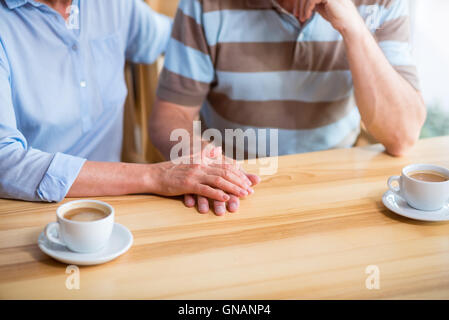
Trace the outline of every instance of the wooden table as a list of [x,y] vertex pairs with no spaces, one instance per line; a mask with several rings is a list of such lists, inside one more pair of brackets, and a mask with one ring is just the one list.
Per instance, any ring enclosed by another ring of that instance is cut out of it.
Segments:
[[[253,196],[242,202],[240,213],[217,217],[212,214],[202,215],[191,209],[185,208],[180,200],[149,196],[108,197],[101,199],[112,204],[116,209],[118,222],[128,227],[133,232],[135,243],[128,253],[105,265],[86,267],[80,267],[80,290],[66,289],[66,265],[56,262],[41,252],[36,244],[38,235],[47,223],[54,220],[57,205],[0,200],[0,298],[87,299],[101,298],[218,299],[244,298],[259,299],[336,298],[388,298],[449,298],[449,223],[426,223],[406,219],[389,212],[381,202],[388,176],[399,173],[401,168],[409,163],[422,162],[449,166],[449,137],[421,141],[408,157],[393,158],[384,154],[382,146],[375,146],[280,157],[278,174],[264,178]],[[380,289],[367,290],[366,285],[366,268],[373,264],[379,271]]]

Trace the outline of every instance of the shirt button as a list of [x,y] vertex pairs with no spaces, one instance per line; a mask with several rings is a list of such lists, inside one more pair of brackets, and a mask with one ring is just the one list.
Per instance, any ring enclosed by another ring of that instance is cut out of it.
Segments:
[[84,88],[88,85],[87,84],[86,81],[81,81],[80,84],[81,87]]

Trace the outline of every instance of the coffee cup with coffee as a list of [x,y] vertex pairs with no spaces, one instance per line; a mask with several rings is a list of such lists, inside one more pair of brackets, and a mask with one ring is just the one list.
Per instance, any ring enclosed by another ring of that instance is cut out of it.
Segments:
[[111,235],[114,224],[114,208],[105,202],[94,200],[77,200],[69,202],[58,207],[56,214],[57,218],[57,222],[51,222],[46,227],[44,233],[50,242],[64,246],[72,251],[82,253],[91,253],[99,251],[106,246]]
[[440,209],[448,203],[449,199],[449,169],[441,166],[426,164],[413,164],[403,168],[401,176],[393,176],[388,179],[388,186],[392,192],[406,200],[409,205],[416,209],[426,211],[435,211]]

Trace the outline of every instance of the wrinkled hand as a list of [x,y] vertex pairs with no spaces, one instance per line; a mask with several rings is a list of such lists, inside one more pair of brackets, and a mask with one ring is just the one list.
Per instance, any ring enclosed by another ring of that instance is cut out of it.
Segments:
[[[240,166],[237,161],[224,156],[220,147],[214,147],[209,145],[204,148],[202,155],[203,159],[208,158],[210,162],[226,171],[232,171],[236,170],[241,173],[241,176],[245,182],[246,187],[245,192],[241,197],[245,197],[254,193],[252,186],[254,186],[260,182],[260,178],[256,175],[245,173]],[[215,214],[220,216],[226,214],[226,207],[229,212],[236,212],[238,209],[240,204],[239,195],[231,194],[229,200],[220,200],[212,199]],[[198,211],[201,213],[205,213],[209,212],[209,201],[206,196],[187,194],[184,197],[184,202],[187,207],[194,207],[197,202],[198,206]]]
[[175,164],[171,162],[165,162],[155,166],[155,170],[152,174],[152,177],[156,183],[155,189],[157,194],[168,196],[174,196],[188,194],[195,194],[212,199],[211,200],[224,202],[230,200],[231,196],[238,197],[243,197],[248,195],[248,185],[246,176],[239,170],[233,166],[226,166],[213,163],[191,164]]
[[350,0],[298,0],[294,10],[294,15],[302,22],[304,22],[311,18],[314,11],[318,12],[325,20],[329,21],[336,30],[342,33],[360,28],[364,23],[354,3]]

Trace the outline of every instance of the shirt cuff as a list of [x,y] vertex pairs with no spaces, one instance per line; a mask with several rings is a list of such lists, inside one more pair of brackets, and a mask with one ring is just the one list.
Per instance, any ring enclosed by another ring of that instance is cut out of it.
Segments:
[[42,201],[53,202],[58,202],[64,199],[79,173],[86,160],[85,159],[61,153],[56,153],[51,163],[39,185],[37,192],[38,196]]

